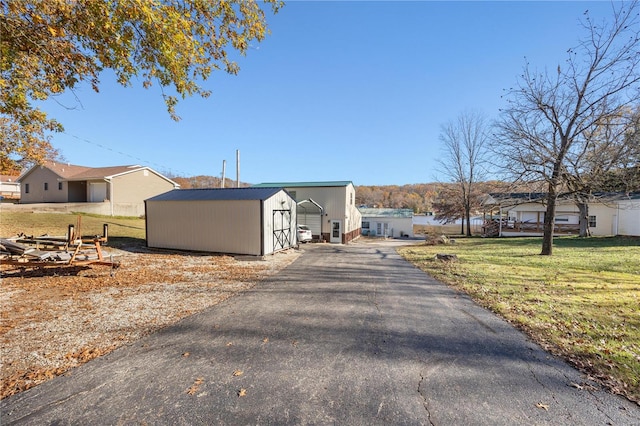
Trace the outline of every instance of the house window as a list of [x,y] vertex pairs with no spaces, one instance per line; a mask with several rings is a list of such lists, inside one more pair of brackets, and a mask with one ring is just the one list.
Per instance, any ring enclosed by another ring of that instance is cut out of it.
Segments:
[[556,223],[561,222],[569,222],[569,218],[565,216],[564,217],[560,216],[562,217],[556,217],[555,220]]
[[48,189],[48,182],[44,182],[44,190],[47,191]]
[[29,193],[30,191],[29,185],[27,182],[25,185],[25,193]]
[[594,215],[588,217],[588,226],[591,228],[595,228],[597,225],[596,216]]
[[370,222],[368,221],[363,221],[362,224],[362,228],[365,229],[369,229],[370,227]]
[[350,205],[353,205],[353,193],[350,193]]
[[61,190],[63,189],[63,185],[62,182],[58,182],[58,189]]

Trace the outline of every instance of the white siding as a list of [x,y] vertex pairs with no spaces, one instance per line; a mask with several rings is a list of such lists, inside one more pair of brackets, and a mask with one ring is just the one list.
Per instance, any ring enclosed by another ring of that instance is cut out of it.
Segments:
[[[297,243],[296,222],[296,203],[286,192],[281,191],[264,201],[263,212],[263,254],[269,254],[280,249],[292,247]],[[285,214],[280,214],[280,211],[285,211]],[[278,235],[273,234],[275,229]]]
[[640,200],[619,201],[617,236],[618,235],[631,236],[640,236]]
[[[298,222],[310,227],[315,236],[322,232],[328,237],[330,230],[330,220],[340,220],[342,224],[342,232],[345,234],[360,228],[361,224],[361,215],[355,204],[355,190],[354,185],[350,184],[346,186],[318,187],[313,186],[305,187],[284,187],[291,192],[295,192],[297,201],[312,199],[323,207],[323,218],[317,220],[321,223],[318,225],[315,219],[311,219],[311,223]],[[302,210],[298,211],[302,214]]]

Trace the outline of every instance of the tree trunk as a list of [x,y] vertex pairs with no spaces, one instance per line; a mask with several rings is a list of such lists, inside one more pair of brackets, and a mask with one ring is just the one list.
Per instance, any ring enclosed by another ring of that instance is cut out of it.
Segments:
[[550,184],[549,192],[547,196],[547,207],[544,218],[543,239],[541,255],[552,255],[553,249],[553,242],[555,218],[555,210],[557,197],[555,188],[551,188]]
[[588,224],[589,215],[588,204],[585,202],[578,202],[579,216],[579,237],[586,237],[590,236]]
[[472,235],[471,230],[470,211],[470,206],[467,206],[466,211],[466,222],[467,226],[466,235],[467,237],[471,237]]
[[463,235],[464,235],[464,228],[465,216],[464,213],[461,219],[461,229],[460,234]]

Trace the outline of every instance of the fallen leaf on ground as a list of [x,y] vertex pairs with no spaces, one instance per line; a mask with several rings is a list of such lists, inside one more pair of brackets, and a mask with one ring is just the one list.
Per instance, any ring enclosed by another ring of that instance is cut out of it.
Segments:
[[546,411],[548,411],[549,407],[547,404],[542,404],[544,403],[540,402],[536,404],[536,407],[544,409]]
[[242,397],[246,396],[246,391],[247,393],[246,389],[243,388],[238,391],[238,397]]
[[185,392],[190,395],[194,395],[198,390],[200,385],[204,382],[204,379],[203,378],[200,378],[196,379],[192,386]]
[[239,370],[235,370],[232,375],[235,377],[240,376],[243,374],[243,371]]

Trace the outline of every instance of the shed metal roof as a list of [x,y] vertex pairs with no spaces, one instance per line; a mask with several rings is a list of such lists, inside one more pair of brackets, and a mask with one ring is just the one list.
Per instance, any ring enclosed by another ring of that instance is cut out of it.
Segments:
[[245,188],[217,188],[195,189],[175,189],[148,199],[145,201],[202,201],[225,200],[266,200],[283,189],[280,187],[269,187],[261,188],[247,187]]
[[350,181],[325,181],[323,182],[280,182],[262,183],[253,185],[254,188],[275,187],[283,188],[306,187],[345,187],[353,183]]
[[358,208],[363,218],[366,217],[376,217],[399,218],[412,218],[414,215],[413,210],[409,209],[402,209],[380,208]]

